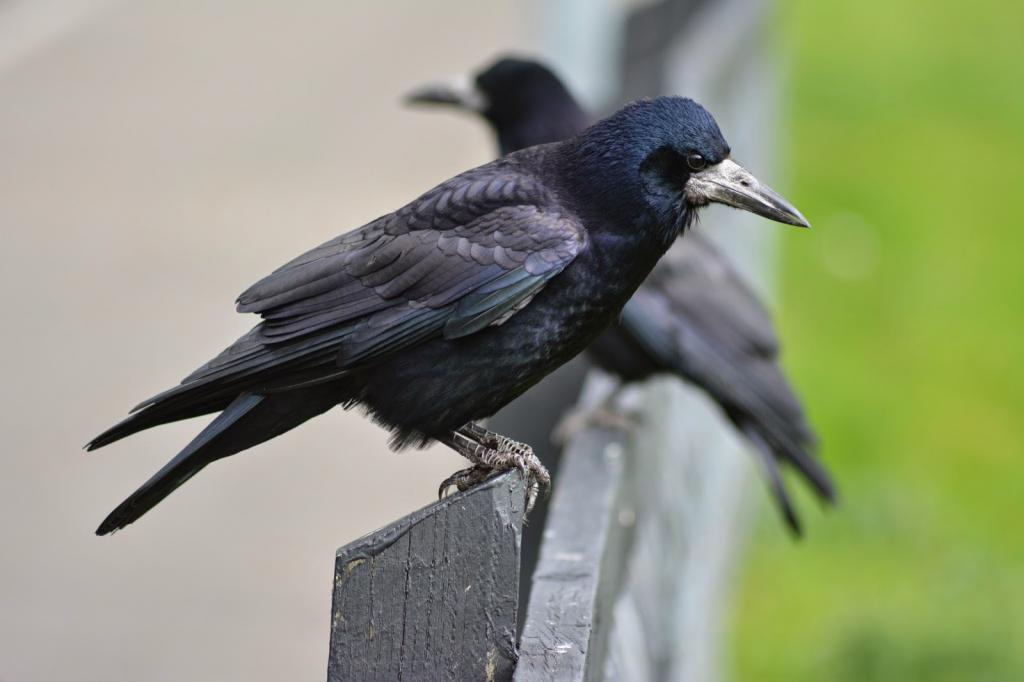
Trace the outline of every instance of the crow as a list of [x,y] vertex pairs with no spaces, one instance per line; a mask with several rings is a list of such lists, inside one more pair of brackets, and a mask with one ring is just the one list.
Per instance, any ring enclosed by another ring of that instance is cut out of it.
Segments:
[[548,473],[529,447],[483,428],[479,423],[581,351],[610,324],[659,259],[705,205],[717,201],[788,225],[809,226],[799,211],[730,158],[730,149],[711,114],[690,98],[666,97],[632,103],[569,140],[526,148],[448,179],[403,207],[329,241],[292,260],[246,290],[237,299],[238,312],[260,314],[262,322],[176,386],[138,405],[130,416],[86,445],[90,451],[155,425],[220,412],[182,451],[108,515],[95,532],[101,536],[132,523],[208,464],[279,435],[337,405],[361,408],[390,432],[394,449],[440,441],[466,457],[472,464],[442,482],[440,494],[453,486],[463,491],[497,471],[518,467],[528,475],[530,502],[550,484]]
[[[625,381],[640,381],[659,373],[674,373],[703,389],[721,408],[734,425],[753,444],[780,512],[794,535],[801,535],[800,523],[779,471],[780,461],[795,467],[824,501],[834,502],[835,492],[827,472],[813,455],[817,440],[807,422],[799,400],[778,365],[779,346],[770,317],[760,300],[723,254],[698,232],[692,232],[675,247],[671,256],[660,261],[623,310],[622,316],[587,347],[588,356],[600,367]],[[501,155],[526,147],[569,139],[587,127],[591,119],[552,69],[535,60],[504,56],[477,74],[471,83],[433,84],[415,91],[406,98],[410,103],[447,105],[482,116],[495,134]]]

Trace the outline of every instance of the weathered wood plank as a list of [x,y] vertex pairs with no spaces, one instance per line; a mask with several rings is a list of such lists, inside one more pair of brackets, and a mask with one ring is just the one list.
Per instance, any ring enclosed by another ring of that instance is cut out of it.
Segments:
[[669,680],[685,682],[716,680],[716,644],[721,635],[722,609],[729,588],[736,548],[745,520],[738,511],[745,488],[741,481],[751,464],[735,434],[722,427],[717,408],[700,391],[667,378],[659,378],[642,387],[637,396],[644,427],[631,434],[625,460],[630,464],[636,517],[626,568],[614,608],[602,680]]
[[520,547],[526,487],[520,474],[513,470],[469,491],[446,498],[338,550],[336,559],[328,681],[373,680],[510,680],[516,659],[515,649]]
[[588,670],[588,663],[602,660],[607,638],[603,622],[617,589],[625,556],[623,525],[631,521],[619,513],[622,508],[621,494],[625,488],[621,445],[610,432],[589,428],[575,438],[563,458],[533,584],[526,620],[520,640],[519,662],[514,677],[515,682],[568,681],[591,679],[594,671]]
[[[554,482],[558,480],[562,446],[552,441],[552,434],[558,422],[578,399],[589,365],[583,356],[577,356],[504,408],[487,423],[490,429],[530,445],[549,471]],[[537,564],[542,535],[548,515],[550,496],[540,496],[530,513],[522,544],[520,570],[520,604],[528,603],[532,582],[532,576]]]

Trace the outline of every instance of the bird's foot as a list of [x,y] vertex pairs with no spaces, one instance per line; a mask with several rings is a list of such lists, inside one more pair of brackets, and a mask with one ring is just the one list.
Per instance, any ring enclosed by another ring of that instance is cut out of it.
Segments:
[[481,459],[481,463],[497,470],[519,469],[528,480],[528,496],[527,511],[531,511],[538,495],[549,491],[551,482],[550,474],[528,444],[519,442],[507,437],[485,429],[474,423],[470,423],[463,428],[464,432],[470,435],[478,442],[490,450]]
[[457,471],[440,483],[438,494],[439,499],[445,497],[448,489],[454,486],[459,492],[467,490],[485,481],[495,471],[488,467],[480,465],[474,465],[474,466]]
[[462,491],[481,483],[494,473],[516,468],[522,472],[527,481],[527,512],[531,511],[538,495],[549,490],[551,482],[550,474],[529,445],[487,430],[472,423],[453,433],[447,444],[472,462],[474,466],[457,472],[443,482],[440,491],[442,495],[453,485]]
[[489,452],[484,464],[496,470],[505,470],[516,468],[520,470],[527,481],[527,514],[531,511],[539,494],[546,493],[550,490],[551,480],[550,473],[535,454],[530,446],[501,436],[502,441],[499,448]]
[[638,415],[618,409],[608,404],[601,404],[592,408],[572,408],[558,421],[551,435],[553,442],[563,447],[583,430],[592,427],[599,427],[614,431],[628,431],[637,427],[640,421]]

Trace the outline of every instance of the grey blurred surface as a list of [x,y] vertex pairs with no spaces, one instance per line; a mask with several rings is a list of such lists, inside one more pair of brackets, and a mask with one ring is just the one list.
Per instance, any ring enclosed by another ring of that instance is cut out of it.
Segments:
[[36,1],[0,3],[0,223],[4,243],[0,281],[4,319],[2,349],[4,455],[0,490],[0,680],[323,680],[328,641],[332,555],[337,546],[431,501],[437,482],[461,463],[446,449],[390,454],[384,433],[356,413],[333,412],[267,444],[211,466],[132,527],[108,539],[91,534],[106,513],[186,443],[204,421],[165,426],[87,455],[80,446],[139,401],[172,385],[255,322],[233,312],[233,299],[242,289],[300,251],[396,207],[443,178],[491,158],[490,143],[479,125],[401,109],[397,98],[409,87],[481,62],[505,47],[529,48],[529,14],[519,2],[215,2]]

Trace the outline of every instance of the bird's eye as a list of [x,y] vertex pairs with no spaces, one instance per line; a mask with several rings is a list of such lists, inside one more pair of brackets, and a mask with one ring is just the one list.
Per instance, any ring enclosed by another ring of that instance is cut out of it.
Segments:
[[696,171],[702,170],[706,167],[707,163],[704,157],[698,153],[692,152],[687,155],[686,160],[687,164],[691,170]]

